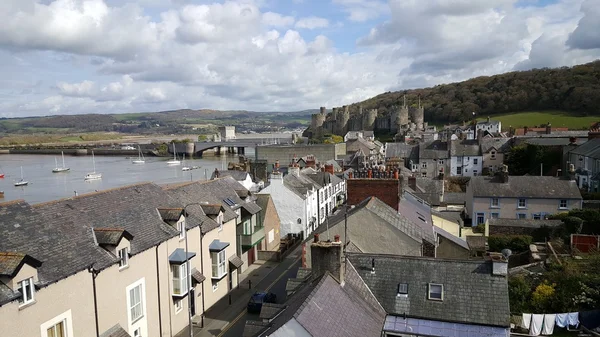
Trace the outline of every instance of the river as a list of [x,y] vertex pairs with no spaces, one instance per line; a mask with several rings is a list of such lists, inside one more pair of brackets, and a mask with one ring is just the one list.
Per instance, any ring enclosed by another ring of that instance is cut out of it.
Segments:
[[[96,172],[103,174],[101,180],[84,181],[85,174],[93,171],[92,156],[65,156],[65,166],[70,168],[69,172],[53,173],[52,170],[55,166],[55,156],[51,155],[0,155],[0,174],[4,173],[5,177],[0,179],[0,191],[4,191],[4,198],[0,198],[0,202],[22,199],[32,204],[37,203],[83,194],[143,182],[154,182],[158,184],[174,183],[209,179],[216,168],[220,170],[227,169],[228,162],[238,162],[237,155],[210,157],[185,161],[185,166],[198,166],[201,168],[188,171],[182,171],[182,166],[170,166],[165,162],[171,158],[148,157],[145,164],[134,164],[124,156],[95,156]],[[13,184],[21,179],[21,166],[23,170],[23,179],[29,182],[28,186],[16,187]],[[246,156],[253,158],[254,149],[247,149]],[[62,167],[60,155],[57,160]]]

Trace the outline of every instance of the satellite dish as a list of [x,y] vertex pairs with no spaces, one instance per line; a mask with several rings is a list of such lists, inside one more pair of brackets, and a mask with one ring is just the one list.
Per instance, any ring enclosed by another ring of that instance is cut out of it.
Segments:
[[302,219],[300,218],[298,218],[297,221],[298,224],[302,224]]
[[504,258],[507,259],[512,255],[512,251],[509,249],[503,249],[501,252]]

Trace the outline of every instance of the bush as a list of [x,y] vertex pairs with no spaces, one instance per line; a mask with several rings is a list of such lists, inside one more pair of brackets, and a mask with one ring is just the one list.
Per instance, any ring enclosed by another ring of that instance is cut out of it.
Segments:
[[530,296],[531,294],[532,286],[524,277],[518,276],[517,277],[509,278],[508,284],[509,288],[509,300],[511,312],[515,312],[520,313],[529,311]]
[[489,250],[493,252],[499,252],[506,248],[510,249],[513,253],[517,253],[527,251],[529,248],[529,246],[532,242],[532,237],[528,235],[493,235],[488,237]]

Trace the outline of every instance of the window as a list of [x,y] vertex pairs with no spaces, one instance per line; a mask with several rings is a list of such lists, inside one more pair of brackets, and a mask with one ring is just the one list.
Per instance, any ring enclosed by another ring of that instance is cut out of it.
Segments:
[[532,219],[537,220],[541,220],[541,214],[539,213],[534,213],[536,214],[532,214]]
[[473,170],[473,175],[476,176],[477,176],[478,172],[478,170]]
[[499,217],[499,213],[490,213],[490,217],[493,219],[498,219]]
[[527,202],[526,204],[526,199],[522,198],[518,199],[518,208],[526,208]]
[[173,276],[173,295],[181,296],[186,294],[188,290],[188,282],[187,263],[184,263],[180,265],[171,265]]
[[175,300],[175,312],[178,313],[181,311],[182,311],[183,307],[183,302],[180,298],[179,300]]
[[20,282],[19,283],[19,292],[21,292],[22,296],[21,300],[21,304],[24,305],[31,303],[34,301],[34,295],[35,291],[34,287],[33,278],[29,278]]
[[457,175],[461,175],[462,173],[462,167],[457,167],[456,169],[456,173]]
[[496,159],[496,153],[495,151],[491,151],[490,156],[491,159]]
[[424,162],[421,164],[421,168],[426,169],[427,167],[427,162]]
[[483,213],[477,213],[477,223],[476,223],[477,225],[485,223],[485,214]]
[[473,164],[476,165],[478,164],[478,158],[474,158],[473,160]]
[[429,283],[428,299],[431,300],[435,300],[442,301],[443,299],[443,285],[441,284],[437,284]]
[[422,172],[421,175],[423,177],[427,177],[427,173],[426,172]]
[[561,199],[559,203],[559,208],[562,209],[567,209],[567,200],[565,199]]
[[134,331],[133,337],[141,337],[141,328],[139,328],[135,330]]
[[443,165],[444,164],[444,160],[439,159],[441,160],[438,161],[439,165]]
[[499,208],[499,198],[491,198],[491,208]]
[[408,293],[408,284],[404,283],[400,283],[398,284],[398,288],[397,295],[399,296],[403,295],[407,295]]
[[223,251],[215,252],[211,252],[212,266],[212,277],[220,279],[221,278],[226,275],[226,267],[225,250],[221,250]]
[[524,213],[518,213],[517,215],[517,219],[526,219],[527,217],[528,216]]
[[216,219],[216,220],[219,225],[218,230],[220,233],[223,229],[223,213],[221,212],[219,212],[219,214]]
[[143,317],[142,289],[142,284],[138,284],[138,285],[134,287],[129,290],[129,307],[131,318],[132,323],[138,320]]
[[177,228],[179,232],[179,237],[180,239],[184,239],[186,235],[185,224],[185,222],[183,221],[177,223]]
[[67,337],[66,333],[65,322],[64,320],[63,320],[52,326],[47,329],[46,334],[47,332],[47,337]]
[[119,260],[120,258],[119,264],[119,268],[123,268],[128,266],[128,261],[129,255],[128,251],[130,250],[126,247],[127,248],[120,249],[118,252]]

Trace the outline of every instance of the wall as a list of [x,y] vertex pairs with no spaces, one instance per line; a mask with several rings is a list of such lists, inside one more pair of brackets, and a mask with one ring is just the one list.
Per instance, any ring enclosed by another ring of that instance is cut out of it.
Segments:
[[[323,162],[332,159],[338,159],[346,155],[346,143],[340,143],[338,144],[318,144],[310,145],[306,144],[286,145],[273,145],[257,146],[255,156],[256,160],[267,160],[268,164],[274,164],[278,159],[282,167],[283,166],[288,166],[294,155],[301,157],[309,155],[314,155],[318,161]],[[269,167],[267,168],[270,170],[273,168]]]
[[[426,173],[426,177],[433,178],[438,177],[440,172],[440,168],[443,168],[444,172],[448,172],[449,166],[449,159],[440,159],[436,160],[432,159],[420,159],[418,166],[418,170],[419,176],[423,177],[422,173]],[[423,168],[423,163],[426,163],[426,168]]]
[[[265,215],[263,221],[264,226],[265,230],[265,238],[263,242],[263,246],[264,250],[271,251],[277,251],[279,248],[280,236],[281,238],[280,229],[280,221],[272,196],[268,200]],[[272,240],[273,241],[269,242],[270,238],[269,232],[273,231]]]
[[[493,169],[494,170],[500,169],[504,162],[504,153],[500,153],[495,150],[496,149],[491,149],[491,150],[483,154],[483,167],[488,168],[492,165]],[[492,159],[491,152],[495,152],[495,159]]]
[[[540,213],[549,215],[558,213],[567,212],[572,209],[579,208],[581,207],[581,200],[577,199],[573,199],[567,200],[567,209],[559,209],[559,203],[560,199],[527,199],[527,207],[523,209],[517,208],[518,198],[499,198],[499,208],[491,208],[491,198],[473,198],[472,209],[467,207],[470,217],[471,215],[475,222],[476,217],[476,213],[484,213],[484,219],[487,220],[490,216],[491,213],[498,213],[500,218],[517,219],[517,213],[525,213],[527,219],[533,219],[533,214]],[[469,196],[467,193],[467,205],[468,206],[470,202]]]
[[464,259],[468,259],[470,252],[469,250],[462,247],[458,245],[452,241],[442,236],[438,235],[438,245],[436,253],[436,257],[441,258]]
[[[483,163],[483,156],[452,156],[451,159],[451,176],[468,176],[481,175],[482,171]],[[457,175],[457,167],[462,166],[462,173]],[[475,159],[478,162],[475,165]]]
[[20,309],[18,301],[11,302],[0,307],[0,330],[3,337],[41,336],[41,325],[52,320],[65,312],[70,312],[67,324],[72,327],[71,336],[90,336],[95,335],[95,324],[91,274],[86,269],[41,289],[36,290],[34,304]]
[[[272,196],[275,207],[280,220],[280,238],[285,236],[289,233],[297,233],[304,230],[304,224],[306,224],[306,201],[304,200],[284,186],[281,178],[276,178],[271,180],[271,184],[259,192],[259,194],[269,194]],[[302,224],[298,224],[298,219],[301,219]]]
[[458,224],[458,223],[448,220],[445,219],[432,214],[432,219],[433,225],[443,229],[451,234],[457,236],[455,237],[460,237],[460,228]]
[[400,180],[390,179],[350,179],[346,181],[347,187],[348,205],[356,205],[358,204],[367,198],[373,196],[381,200],[388,205],[398,211],[398,204],[400,200],[399,196],[401,191],[401,185]]

